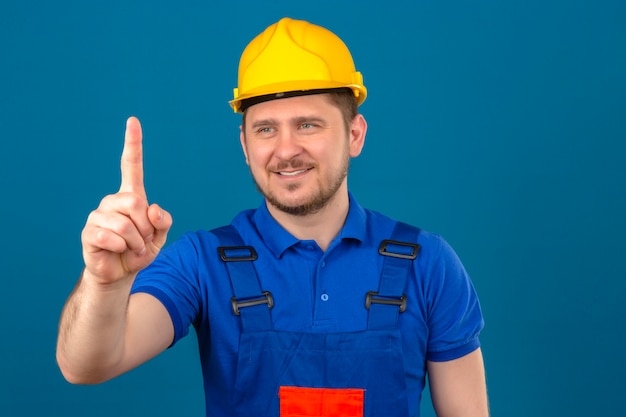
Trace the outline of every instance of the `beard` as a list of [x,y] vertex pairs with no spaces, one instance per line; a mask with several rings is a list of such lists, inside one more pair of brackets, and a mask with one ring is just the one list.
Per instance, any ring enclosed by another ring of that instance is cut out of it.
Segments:
[[[284,202],[274,193],[270,190],[263,188],[252,174],[252,178],[259,192],[265,197],[266,201],[277,209],[287,214],[298,216],[304,216],[316,213],[325,207],[334,198],[347,176],[349,165],[349,156],[346,154],[339,169],[332,173],[332,177],[325,183],[320,182],[316,190],[302,201],[296,204]],[[297,169],[303,165],[300,161],[296,160],[283,164],[273,171],[285,169],[289,167]],[[295,191],[302,186],[299,184],[293,184],[287,187],[288,192]]]

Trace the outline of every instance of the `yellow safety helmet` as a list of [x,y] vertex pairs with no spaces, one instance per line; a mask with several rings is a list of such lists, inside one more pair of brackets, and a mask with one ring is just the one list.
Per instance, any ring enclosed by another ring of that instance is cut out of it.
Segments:
[[270,26],[250,42],[243,52],[239,64],[238,87],[234,89],[234,99],[229,103],[236,113],[242,113],[241,105],[243,100],[257,98],[261,101],[293,95],[283,93],[314,93],[318,90],[325,90],[341,88],[349,88],[353,91],[359,106],[365,99],[367,94],[361,73],[356,70],[352,57],[347,47],[341,39],[329,30],[302,20],[284,18]]

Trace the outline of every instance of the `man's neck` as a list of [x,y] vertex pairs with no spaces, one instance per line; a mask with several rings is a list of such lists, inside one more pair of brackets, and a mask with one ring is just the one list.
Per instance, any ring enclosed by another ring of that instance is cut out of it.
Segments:
[[291,234],[300,240],[314,240],[323,251],[326,251],[332,241],[339,233],[345,222],[349,208],[349,199],[347,189],[342,187],[330,201],[322,208],[319,211],[305,215],[295,215],[286,213],[266,202],[268,210],[274,219]]

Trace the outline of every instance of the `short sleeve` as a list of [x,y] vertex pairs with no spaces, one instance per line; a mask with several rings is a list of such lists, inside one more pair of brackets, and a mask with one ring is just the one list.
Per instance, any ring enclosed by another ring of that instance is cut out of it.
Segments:
[[430,277],[426,290],[428,299],[428,320],[429,334],[427,350],[427,359],[433,361],[446,361],[455,359],[470,353],[480,347],[479,334],[485,325],[478,298],[474,287],[466,271],[457,255],[448,243],[439,236],[439,249],[429,266],[428,276]]
[[189,233],[183,236],[177,241],[161,250],[154,262],[138,274],[130,293],[146,293],[150,294],[159,300],[167,310],[174,325],[174,339],[172,345],[188,334],[189,327],[197,317],[202,303],[198,288],[198,253],[193,233]]

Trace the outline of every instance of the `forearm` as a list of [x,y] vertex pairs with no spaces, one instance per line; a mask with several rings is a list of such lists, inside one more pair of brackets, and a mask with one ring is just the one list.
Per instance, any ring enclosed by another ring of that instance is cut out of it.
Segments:
[[67,301],[60,319],[57,347],[57,359],[60,369],[67,380],[73,383],[100,383],[117,375],[116,370],[124,358],[127,309],[132,277],[104,286],[91,280],[88,271],[84,271],[83,275]]

